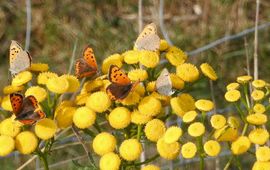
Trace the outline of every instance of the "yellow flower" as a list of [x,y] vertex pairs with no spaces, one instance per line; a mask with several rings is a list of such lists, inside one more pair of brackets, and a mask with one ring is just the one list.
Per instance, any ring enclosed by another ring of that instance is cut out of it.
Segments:
[[19,86],[7,85],[9,86],[5,86],[3,89],[3,92],[5,95],[17,92],[23,91],[24,90],[24,86]]
[[164,141],[169,144],[173,143],[178,141],[178,140],[182,135],[182,129],[176,126],[173,126],[169,127],[166,131],[164,135]]
[[244,153],[249,149],[251,144],[249,139],[247,139],[249,138],[245,136],[241,136],[237,138],[237,141],[236,139],[233,143],[232,141],[231,147],[232,153],[236,155],[239,155]]
[[144,96],[145,92],[145,88],[144,85],[140,84],[139,84],[135,87],[134,92],[137,92],[140,96]]
[[267,116],[265,114],[255,113],[256,114],[251,114],[246,117],[247,121],[251,124],[256,125],[262,125],[266,123],[267,121]]
[[109,115],[109,123],[113,128],[118,129],[122,129],[126,127],[130,124],[131,120],[131,114],[129,110],[127,108],[123,107],[118,107],[114,109],[113,109]]
[[85,93],[95,91],[102,87],[104,85],[103,80],[99,79],[97,79],[90,81],[86,81],[83,85],[81,92],[81,93]]
[[161,38],[160,43],[159,51],[166,51],[169,47],[169,45],[167,41],[163,39],[162,40]]
[[270,161],[270,148],[266,146],[262,146],[264,147],[259,147],[256,151],[256,157],[257,161]]
[[129,140],[124,140],[121,144],[119,148],[119,151],[122,158],[128,161],[133,161],[139,158],[141,154],[142,150],[142,146],[140,142],[136,139],[127,139]]
[[141,64],[148,68],[152,68],[156,67],[159,62],[159,54],[156,52],[144,50],[141,50],[139,53],[139,60]]
[[175,159],[179,154],[180,150],[180,144],[177,142],[176,142],[169,144],[164,141],[164,138],[160,138],[157,143],[157,150],[160,156],[164,158],[164,159],[171,160]]
[[69,85],[67,90],[65,91],[71,93],[75,92],[79,89],[80,85],[80,82],[79,81],[75,76],[66,74],[61,76],[61,77],[65,78],[68,82]]
[[150,164],[148,165],[147,165],[141,168],[143,169],[140,170],[159,170],[161,169],[157,166]]
[[182,146],[181,153],[184,158],[189,159],[194,157],[197,151],[197,148],[195,144],[191,142],[188,142],[186,143]]
[[136,50],[131,50],[124,52],[122,55],[124,59],[124,61],[128,64],[135,64],[139,62],[139,52]]
[[66,107],[73,106],[74,104],[74,102],[69,100],[65,100],[63,101],[56,107],[54,115],[54,118],[56,118],[58,114],[62,114],[61,113],[64,109]]
[[61,108],[60,108],[56,115],[56,119],[58,127],[61,128],[67,128],[67,127],[72,125],[73,121],[73,116],[76,110],[76,108],[75,107],[65,106]]
[[13,111],[12,106],[10,100],[10,96],[8,95],[4,97],[3,98],[1,103],[1,107],[5,110],[13,112],[11,111]]
[[196,116],[198,115],[196,111],[189,111],[185,113],[182,119],[183,119],[183,122],[188,123],[189,123],[195,120]]
[[241,76],[237,77],[237,82],[241,84],[244,84],[252,80],[252,77],[247,75],[243,76]]
[[38,140],[37,138],[32,132],[28,131],[23,131],[25,132],[22,132],[16,136],[15,143],[16,149],[22,154],[29,154],[33,152],[36,148],[38,144]]
[[148,92],[152,92],[156,90],[156,82],[154,81],[150,81],[152,82],[147,83],[146,89]]
[[188,128],[188,134],[193,137],[198,137],[204,134],[205,132],[205,127],[202,123],[198,122],[194,122],[196,123],[192,123]]
[[176,74],[183,80],[187,82],[192,82],[196,81],[199,77],[199,72],[196,66],[192,64],[188,63],[183,63],[185,64],[180,64],[182,65],[177,66],[176,70]]
[[127,97],[120,102],[124,105],[130,106],[128,105],[134,105],[138,103],[139,103],[140,99],[140,95],[136,92],[133,92],[129,93]]
[[91,126],[95,123],[96,117],[96,113],[92,111],[92,110],[87,107],[84,106],[84,107],[77,108],[77,109],[74,114],[73,117],[73,122],[78,128],[83,129],[87,128]]
[[187,55],[180,49],[174,46],[171,47],[170,46],[165,56],[170,63],[175,66],[177,66],[183,64],[187,59]]
[[212,101],[203,99],[199,99],[201,100],[197,100],[195,103],[196,108],[201,111],[205,111],[207,112],[213,109],[214,107],[214,105]]
[[150,96],[151,96],[157,99],[162,102],[162,104],[161,102],[162,106],[167,106],[170,102],[171,97],[169,96],[164,95],[160,94],[157,92],[152,92]]
[[254,129],[250,132],[248,138],[249,136],[250,141],[255,144],[264,145],[269,139],[269,134],[267,130],[265,129],[259,128],[255,128],[257,129]]
[[170,78],[172,83],[172,87],[176,89],[180,90],[184,88],[184,81],[179,77],[175,74],[173,73],[174,74],[170,74]]
[[255,90],[251,93],[251,97],[252,97],[254,101],[259,101],[263,99],[265,95],[263,91],[259,90]]
[[179,117],[183,117],[186,112],[191,111],[195,109],[195,102],[193,98],[190,94],[186,93],[183,93],[181,94],[177,97],[172,98],[171,97],[170,104],[174,113],[176,113]]
[[145,114],[151,116],[155,116],[159,114],[161,110],[161,102],[157,99],[151,96],[146,96],[148,97],[145,97],[141,100],[139,104],[138,109],[140,113]]
[[146,125],[144,129],[145,134],[148,140],[149,139],[151,141],[155,142],[159,140],[164,134],[166,130],[165,123],[158,119],[154,119],[150,121],[146,124]]
[[240,85],[239,83],[234,82],[229,84],[226,86],[227,91],[234,90],[235,90],[239,89]]
[[218,114],[216,114],[212,116],[210,121],[213,128],[215,129],[219,129],[225,126],[226,122],[226,118],[222,115]]
[[1,135],[0,136],[0,156],[2,157],[6,156],[12,152],[14,150],[15,146],[15,142],[13,138],[9,136]]
[[42,63],[32,63],[29,69],[30,71],[39,72],[44,72],[49,70],[49,68],[48,64]]
[[132,70],[128,72],[128,77],[129,77],[131,81],[139,81],[137,80],[141,81],[145,81],[148,77],[148,75],[146,71],[147,70],[139,69],[134,69],[136,70]]
[[152,117],[141,113],[137,110],[134,110],[131,114],[131,122],[135,124],[145,124],[152,119]]
[[227,121],[229,126],[235,128],[239,128],[240,127],[240,123],[238,118],[234,116],[229,116]]
[[119,170],[121,162],[121,161],[118,155],[112,152],[111,152],[109,153],[108,153],[102,156],[100,160],[99,165],[101,170]]
[[204,145],[204,150],[207,155],[208,153],[208,155],[213,157],[218,155],[220,152],[221,148],[220,144],[216,141],[212,140],[207,141]]
[[57,128],[56,123],[54,122],[55,121],[47,118],[45,118],[41,120],[36,123],[35,128],[35,133],[40,139],[47,140],[53,137],[56,132]]
[[59,76],[55,73],[49,72],[42,72],[44,73],[40,73],[37,78],[37,83],[40,84],[46,85],[49,79],[53,78],[57,78]]
[[225,94],[225,99],[229,102],[235,102],[239,100],[241,96],[240,92],[237,90],[229,90],[231,91],[227,91]]
[[21,128],[19,127],[21,127],[19,122],[13,120],[15,119],[11,117],[6,119],[5,119],[1,122],[0,127],[0,134],[3,135],[14,137],[18,135],[17,134],[21,131]]
[[87,93],[82,93],[78,95],[77,94],[75,101],[76,104],[80,106],[83,105],[85,105],[88,97],[91,95]]
[[94,138],[92,146],[95,153],[101,156],[114,151],[114,150],[116,146],[116,138],[114,136],[107,132],[104,132],[100,133]]
[[262,104],[261,104],[258,103],[254,105],[253,110],[255,113],[263,114],[266,110],[265,106]]
[[263,80],[255,80],[252,82],[252,86],[255,88],[259,88],[258,89],[262,88],[266,86],[266,82]]
[[269,161],[267,162],[256,161],[253,166],[252,169],[253,170],[269,170],[270,168],[270,162]]
[[217,81],[217,77],[218,78],[214,69],[207,63],[204,63],[200,65],[200,68],[203,74],[211,80],[215,81],[216,79]]
[[12,86],[20,86],[26,84],[28,82],[32,79],[32,75],[31,72],[27,71],[22,71],[24,72],[21,72],[15,76],[12,80]]
[[66,92],[67,92],[68,88],[69,88],[69,84],[66,78],[62,77],[58,77],[54,78],[51,78],[48,80],[46,85],[48,89],[49,90],[54,93],[58,94],[62,94]]
[[238,132],[236,128],[231,127],[227,125],[227,126],[222,127],[221,129],[217,129],[214,133],[214,138],[218,141],[232,141],[236,140],[238,136]]
[[98,92],[93,93],[87,98],[86,105],[88,107],[94,111],[100,113],[106,111],[111,105],[111,101],[107,93],[102,91],[98,91]]
[[47,95],[47,93],[45,89],[39,86],[33,86],[29,88],[28,88],[25,93],[25,96],[33,96],[38,100],[36,101],[41,102],[46,99]]
[[102,72],[105,74],[107,74],[111,65],[115,65],[119,67],[120,68],[122,67],[122,63],[123,57],[119,54],[116,53],[116,54],[111,55],[107,57],[107,58],[103,60],[102,67]]

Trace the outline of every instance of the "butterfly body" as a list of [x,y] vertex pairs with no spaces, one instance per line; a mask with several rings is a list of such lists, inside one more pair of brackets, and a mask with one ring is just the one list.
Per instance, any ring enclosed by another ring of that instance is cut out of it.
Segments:
[[167,69],[165,68],[164,68],[161,73],[159,77],[157,78],[156,82],[156,86],[158,93],[163,94],[161,95],[171,96],[169,95],[173,94],[172,87],[172,83],[170,77],[170,75]]

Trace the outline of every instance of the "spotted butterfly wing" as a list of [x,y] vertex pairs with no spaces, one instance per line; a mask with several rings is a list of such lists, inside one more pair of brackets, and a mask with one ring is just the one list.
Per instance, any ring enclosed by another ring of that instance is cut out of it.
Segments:
[[131,84],[131,82],[126,73],[123,72],[119,67],[115,65],[111,65],[109,71],[108,79],[113,83],[115,83],[119,85],[126,85]]
[[16,41],[12,40],[11,42],[10,49],[10,53],[9,57],[10,61],[10,65],[11,65],[13,64],[15,59],[17,56],[19,52],[23,51],[23,50],[20,44]]

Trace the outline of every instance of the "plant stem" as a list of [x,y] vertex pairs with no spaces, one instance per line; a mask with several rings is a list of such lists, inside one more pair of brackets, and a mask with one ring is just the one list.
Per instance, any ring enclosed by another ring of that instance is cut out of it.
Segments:
[[206,113],[207,112],[203,111],[201,113],[201,121],[204,125],[205,123]]
[[141,135],[142,125],[138,125],[137,130],[137,140],[140,141]]
[[204,157],[203,153],[204,155],[203,146],[202,136],[198,137],[197,138],[197,146],[199,151],[200,163],[200,170],[204,170],[204,163],[205,165],[204,161]]
[[44,168],[45,170],[49,170],[47,158],[46,154],[39,150],[38,149],[37,154],[40,160],[42,160],[43,164],[44,164]]
[[136,163],[134,163],[134,166],[139,166],[145,164],[146,164],[153,161],[159,157],[159,154],[156,154],[156,155],[142,162]]
[[224,170],[228,170],[229,167],[233,159],[233,156],[231,156],[229,160],[226,165],[225,164]]
[[240,114],[240,119],[241,117],[242,121],[246,123],[246,120],[243,112],[242,112],[240,107],[235,103],[234,104],[237,109],[239,114]]
[[245,123],[242,133],[242,136],[244,136],[248,128],[248,123]]

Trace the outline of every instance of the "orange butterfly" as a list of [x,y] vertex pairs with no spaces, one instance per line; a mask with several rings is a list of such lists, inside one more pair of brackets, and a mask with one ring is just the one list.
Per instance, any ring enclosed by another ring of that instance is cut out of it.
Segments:
[[108,94],[112,100],[121,100],[127,97],[130,92],[133,91],[136,86],[137,84],[138,86],[139,81],[132,83],[128,77],[119,67],[115,65],[111,65],[109,70],[109,74],[108,76],[109,80],[111,83],[107,88],[106,90]]
[[90,77],[96,74],[97,72],[97,64],[95,56],[93,52],[93,49],[89,46],[87,46],[84,51],[83,54],[83,58],[78,59],[76,62],[75,67],[76,76],[79,78],[88,77]]
[[15,114],[16,118],[15,120],[17,120],[26,125],[31,125],[35,123],[37,121],[46,117],[46,114],[39,108],[38,103],[35,97],[33,96],[29,96],[24,98],[21,94],[16,93],[12,93],[11,95],[10,93],[10,100],[14,114]]

